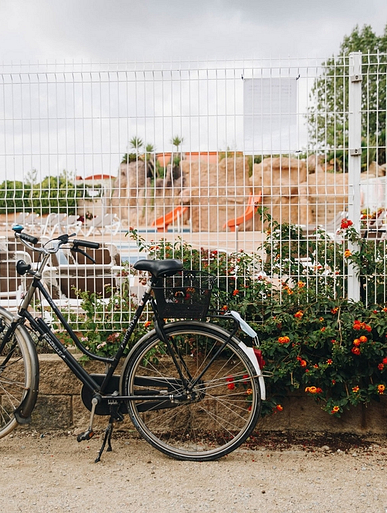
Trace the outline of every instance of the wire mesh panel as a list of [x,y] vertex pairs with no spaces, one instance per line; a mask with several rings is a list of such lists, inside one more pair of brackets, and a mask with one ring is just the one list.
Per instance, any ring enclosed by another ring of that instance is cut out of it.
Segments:
[[[361,56],[361,148],[349,148],[349,100],[351,77],[349,56],[333,58],[323,62],[310,59],[188,63],[74,63],[1,66],[0,100],[0,208],[3,241],[12,238],[11,224],[20,223],[44,241],[65,232],[100,241],[118,258],[117,264],[102,264],[94,270],[98,279],[88,279],[82,266],[64,254],[47,275],[47,283],[56,283],[70,315],[77,290],[86,289],[92,294],[103,292],[94,320],[97,325],[127,320],[143,290],[145,277],[133,274],[130,266],[137,258],[183,258],[187,267],[217,274],[227,295],[220,302],[247,294],[251,283],[267,284],[281,295],[300,281],[315,289],[330,289],[333,295],[347,296],[349,247],[345,241],[349,209],[355,193],[360,199],[361,234],[370,245],[367,251],[375,265],[360,272],[361,297],[370,302],[385,302],[383,243],[386,200],[385,174],[386,54]],[[360,152],[362,175],[359,183],[348,183],[350,157],[355,150]]]

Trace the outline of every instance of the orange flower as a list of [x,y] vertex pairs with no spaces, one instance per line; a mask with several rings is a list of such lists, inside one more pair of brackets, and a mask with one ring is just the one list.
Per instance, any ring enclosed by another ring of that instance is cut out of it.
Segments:
[[301,281],[298,282],[298,287],[301,288],[305,287],[305,283]]
[[331,313],[334,314],[336,314],[338,311],[338,307],[335,307],[331,309]]
[[329,365],[332,365],[333,361],[332,359],[328,359],[326,363]]
[[381,396],[384,392],[386,387],[384,386],[386,385],[380,384],[377,386],[378,392]]
[[347,258],[351,256],[352,254],[350,250],[348,248],[346,251],[345,249],[344,256],[346,258]]
[[358,393],[360,389],[359,386],[356,386],[352,388],[352,392],[354,393]]
[[340,411],[340,407],[338,406],[334,406],[331,411],[331,414],[334,414]]
[[145,322],[144,325],[145,328],[149,327],[151,324],[151,320],[150,322],[149,320]]
[[295,318],[301,319],[303,316],[303,312],[301,311],[297,311],[294,315]]
[[354,338],[353,345],[357,347],[359,346],[361,342],[360,343],[360,339],[356,338],[355,340]]
[[353,347],[351,350],[352,353],[356,355],[360,355],[361,353],[359,347]]
[[235,296],[239,294],[239,290],[237,289],[236,288],[233,292],[233,296]]
[[322,393],[322,389],[318,387],[312,386],[311,387],[307,387],[305,388],[305,392],[308,392],[312,394],[318,394]]
[[358,330],[364,329],[368,332],[370,332],[372,331],[372,327],[364,322],[358,321],[360,320],[355,320],[353,325],[353,329]]
[[378,368],[381,372],[384,368],[384,364],[383,363],[379,363],[378,366]]
[[279,404],[276,405],[276,410],[279,411],[283,411],[283,406]]
[[278,342],[282,344],[285,344],[290,342],[290,338],[288,336],[278,337]]
[[360,338],[359,336],[359,341],[362,343],[364,343],[368,341],[368,338],[365,336],[361,336]]

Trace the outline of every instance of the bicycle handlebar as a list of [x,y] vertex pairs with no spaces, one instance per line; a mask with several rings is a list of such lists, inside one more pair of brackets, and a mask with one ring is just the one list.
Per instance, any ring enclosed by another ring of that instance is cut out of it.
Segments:
[[[75,235],[75,233],[70,235],[68,234],[64,234],[48,242],[50,242],[55,240],[59,241],[55,249],[48,250],[44,248],[38,248],[31,246],[31,244],[35,245],[39,242],[39,238],[26,233],[22,233],[23,226],[17,225],[12,228],[15,232],[15,236],[17,237],[26,245],[31,249],[35,251],[46,253],[56,253],[62,245],[72,243],[72,247],[71,250],[78,251],[84,253],[81,249],[77,249],[83,247],[93,249],[97,249],[101,246],[99,243],[90,241],[77,239],[68,240]],[[93,260],[92,258],[85,254],[89,258]]]
[[40,241],[39,240],[37,237],[24,233],[19,233],[19,238],[24,241],[28,242],[32,244],[36,244]]
[[100,245],[96,242],[87,241],[83,240],[75,239],[72,241],[73,245],[73,246],[84,247],[94,249],[98,249]]

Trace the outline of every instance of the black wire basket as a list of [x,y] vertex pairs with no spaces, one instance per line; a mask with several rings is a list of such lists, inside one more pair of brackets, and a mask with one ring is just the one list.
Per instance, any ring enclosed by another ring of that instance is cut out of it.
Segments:
[[168,277],[160,278],[157,283],[153,288],[159,314],[162,318],[178,318],[199,319],[206,317],[209,307],[214,280],[214,276],[199,271],[187,270],[183,270],[172,276]]

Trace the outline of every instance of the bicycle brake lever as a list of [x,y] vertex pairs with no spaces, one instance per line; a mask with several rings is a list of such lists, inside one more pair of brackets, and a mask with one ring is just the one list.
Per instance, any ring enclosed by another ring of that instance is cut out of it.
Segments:
[[94,258],[89,255],[81,249],[78,247],[73,247],[71,250],[71,252],[77,252],[81,254],[90,260],[95,264],[96,262]]

